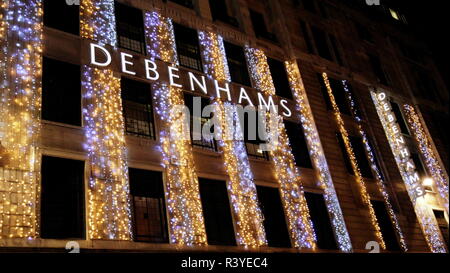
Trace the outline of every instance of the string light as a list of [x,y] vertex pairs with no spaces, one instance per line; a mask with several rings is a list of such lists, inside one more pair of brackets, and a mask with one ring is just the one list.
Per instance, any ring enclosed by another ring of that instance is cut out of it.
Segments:
[[371,145],[363,127],[361,118],[356,107],[356,103],[350,90],[348,84],[346,80],[342,80],[343,87],[347,96],[352,113],[357,125],[358,131],[362,139],[366,153],[368,159],[371,165],[372,172],[374,173],[376,182],[378,189],[383,197],[383,200],[388,213],[399,240],[401,248],[405,252],[408,250],[404,236],[402,232],[398,221],[397,216],[394,211],[392,205],[390,201],[388,192],[386,188],[379,169],[377,165],[375,157]]
[[38,236],[37,206],[40,189],[39,183],[40,153],[38,146],[40,131],[41,93],[42,51],[43,28],[42,17],[43,13],[41,0],[17,1],[3,1],[0,5],[0,98],[0,141],[6,150],[9,159],[4,166],[0,167],[0,238],[33,238]]
[[404,144],[403,136],[399,136],[399,126],[395,120],[390,118],[394,116],[393,115],[385,98],[383,101],[379,99],[379,94],[371,90],[372,99],[376,107],[378,115],[384,130],[397,164],[399,170],[406,187],[409,196],[412,203],[418,220],[428,245],[432,252],[443,253],[447,252],[439,227],[431,209],[427,204],[425,198],[417,196],[416,192],[415,177],[418,177],[414,164],[409,156],[401,156],[410,154],[409,150]]
[[449,196],[448,177],[444,168],[440,163],[433,147],[429,136],[426,132],[419,116],[415,110],[413,106],[406,104],[404,106],[405,113],[407,118],[406,119],[412,130],[418,144],[420,152],[425,160],[425,164],[429,172],[433,178],[432,179],[438,190],[441,199],[448,214],[449,206],[449,201],[448,194]]
[[[183,90],[160,82],[152,84],[156,106],[156,112],[161,120],[160,143],[160,150],[163,156],[163,167],[165,168],[167,204],[170,222],[169,226],[171,239],[171,243],[181,245],[203,245],[207,244],[202,208],[200,198],[198,178],[196,174],[192,148],[190,138],[185,139],[184,134],[188,130],[184,115],[173,111],[174,107],[184,104]],[[147,12],[145,18],[146,33],[152,42],[147,48],[149,54],[154,58],[161,58],[161,61],[178,64],[172,24],[171,20],[155,12]]]
[[[127,157],[124,123],[122,109],[120,78],[115,77],[112,70],[108,69],[101,70],[84,65],[82,69],[82,81],[84,105],[83,110],[85,133],[86,138],[85,149],[87,150],[91,171],[88,190],[89,209],[89,238],[96,239],[132,240],[132,236]],[[107,0],[97,1],[87,0],[81,2],[81,36],[88,39],[92,39],[102,44],[116,46],[116,38],[113,0]]]
[[107,44],[115,47],[117,45],[116,24],[114,10],[114,0],[84,0],[80,2],[80,36],[84,38],[96,41],[101,45],[105,45]]
[[374,229],[375,235],[382,249],[386,249],[386,247],[376,215],[372,205],[370,199],[364,179],[362,175],[355,156],[343,118],[335,99],[327,74],[323,72],[322,76],[327,89],[339,130],[343,140],[354,173],[356,182],[357,182],[361,197],[364,204],[368,210],[371,223]]
[[[263,222],[263,216],[258,204],[257,192],[245,145],[243,139],[238,115],[234,105],[228,102],[224,104],[220,99],[216,99],[215,103],[216,109],[214,114],[218,119],[220,124],[219,128],[215,128],[218,132],[218,141],[223,153],[225,164],[225,168],[229,177],[228,184],[228,190],[236,224],[236,232],[238,245],[254,247],[262,246],[267,244]],[[212,78],[222,81],[230,82],[231,78],[229,73],[226,55],[223,44],[223,40],[221,36],[210,32],[199,31],[199,39],[203,54],[205,72]]]
[[[277,126],[278,140],[272,140],[272,148],[270,152],[272,163],[274,167],[274,174],[279,184],[282,198],[288,222],[289,229],[294,247],[316,249],[316,239],[312,222],[309,216],[309,210],[304,196],[304,192],[300,177],[299,169],[296,166],[284,124],[281,116],[277,116]],[[245,51],[255,87],[266,95],[275,96],[275,90],[267,60],[267,58],[262,50],[253,48],[246,46]]]
[[352,252],[352,247],[351,242],[337,196],[332,179],[317,130],[309,103],[306,94],[302,79],[296,61],[287,61],[285,64],[292,92],[296,101],[297,111],[299,115],[308,145],[311,160],[318,173],[318,185],[324,192],[324,197],[337,243],[340,250],[344,252]]

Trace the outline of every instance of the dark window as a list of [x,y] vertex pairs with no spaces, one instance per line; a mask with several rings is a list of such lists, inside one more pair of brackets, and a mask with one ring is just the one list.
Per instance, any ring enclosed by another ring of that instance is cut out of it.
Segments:
[[133,203],[134,213],[134,232],[135,240],[156,243],[168,243],[168,238],[167,223],[165,207],[164,189],[162,173],[158,172],[129,168],[130,191]]
[[82,239],[85,237],[84,206],[84,162],[80,161],[74,160],[43,156],[41,170],[42,184],[41,201],[41,237],[47,239],[66,239],[73,238]]
[[266,234],[266,238],[268,242],[268,247],[283,247],[287,248],[291,247],[290,237],[287,226],[283,207],[278,188],[274,188],[259,186],[257,186],[257,192],[261,210],[264,217],[264,227]]
[[248,70],[244,50],[242,47],[226,42],[224,42],[224,45],[231,78],[233,82],[248,86],[251,86]]
[[315,233],[317,237],[317,246],[321,249],[337,250],[337,244],[335,239],[334,234],[326,205],[323,195],[305,192],[305,197],[307,201],[311,219],[313,223]]
[[294,156],[296,164],[301,167],[306,168],[312,168],[312,164],[310,158],[309,152],[306,141],[304,133],[301,124],[293,123],[294,122],[285,121],[284,123],[289,139],[290,144],[292,148],[292,152]]
[[214,20],[218,20],[229,24],[233,26],[238,27],[239,25],[238,21],[233,17],[229,15],[228,10],[227,3],[226,5],[226,0],[209,0],[209,2],[213,19]]
[[352,175],[354,175],[355,174],[351,163],[350,158],[345,145],[342,135],[339,133],[336,134],[337,138],[338,144],[340,148],[344,159],[344,163],[348,173]]
[[375,211],[375,214],[379,224],[383,238],[386,244],[387,250],[394,251],[399,251],[401,250],[391,221],[388,213],[384,204],[385,202],[372,200],[371,202],[373,207]]
[[[191,0],[169,0],[170,1],[178,4],[188,8],[192,9],[194,8],[193,1]],[[168,0],[166,0],[164,0],[166,1]]]
[[48,27],[57,29],[59,30],[77,35],[79,35],[79,5],[68,5],[65,0],[57,0],[59,1],[51,0],[44,0],[43,5],[43,15],[44,25]]
[[388,80],[384,70],[382,66],[381,62],[378,56],[371,54],[369,54],[369,61],[373,71],[378,80],[381,84],[388,85]]
[[79,66],[43,57],[42,94],[42,118],[45,120],[69,124],[77,126],[81,126],[81,91],[80,68]]
[[150,85],[146,83],[133,80],[126,78],[121,78],[121,93],[126,132],[131,135],[141,136],[153,138],[155,137],[153,117]]
[[329,80],[331,88],[333,92],[333,95],[335,99],[335,101],[341,113],[346,115],[350,115],[352,114],[346,92],[343,85],[341,81],[329,77]]
[[[215,139],[206,139],[202,137],[202,132],[194,132],[193,128],[194,124],[193,125],[194,121],[200,122],[202,130],[204,125],[209,121],[210,121],[212,117],[202,117],[203,110],[206,106],[210,105],[210,101],[208,98],[200,97],[195,97],[186,93],[184,94],[185,104],[188,108],[190,112],[190,130],[192,142],[192,145],[198,147],[209,150],[217,151],[217,147]],[[194,103],[194,99],[200,99],[201,105],[201,109],[195,109],[197,111],[194,111]],[[210,132],[213,133],[214,127],[212,127]],[[194,138],[195,135],[195,140]]]
[[363,177],[372,179],[373,177],[374,179],[373,174],[371,170],[371,165],[368,159],[365,151],[364,144],[362,141],[362,138],[359,137],[349,136],[350,142],[357,161]]
[[277,38],[275,34],[269,32],[267,28],[266,22],[265,22],[263,14],[250,9],[250,16],[255,34],[257,38],[262,38],[275,42],[277,42]]
[[223,181],[209,180],[210,179],[199,178],[200,193],[203,211],[208,242],[209,245],[228,245],[232,246],[236,245],[229,200],[227,190],[226,183]]
[[118,41],[119,47],[140,53],[145,54],[145,44],[144,35],[143,20],[142,11],[138,9],[116,2],[115,1],[115,6],[117,31]]
[[333,50],[336,63],[342,66],[343,65],[343,61],[341,55],[338,45],[338,41],[336,40],[335,36],[330,34],[329,36],[331,47],[332,45],[332,50]]
[[305,41],[307,48],[307,52],[311,54],[315,53],[314,52],[314,48],[313,45],[311,41],[312,41],[309,33],[308,30],[306,23],[304,21],[300,20],[300,23],[301,33]]
[[418,153],[411,153],[411,158],[413,161],[416,168],[417,173],[418,173],[421,180],[427,177],[427,172],[426,174],[425,168],[420,157]]
[[203,71],[202,66],[199,44],[198,35],[197,31],[193,29],[177,24],[174,24],[174,30],[175,34],[178,57],[180,64],[185,67],[199,71]]
[[292,99],[292,93],[291,91],[289,82],[285,67],[283,62],[271,58],[267,58],[274,85],[276,90],[277,95],[285,98]]
[[[241,128],[244,130],[243,134],[248,156],[250,157],[262,159],[269,160],[269,155],[267,151],[261,150],[260,145],[266,143],[266,141],[262,139],[259,131],[264,129],[259,127],[263,125],[258,121],[262,118],[257,111],[249,111],[244,114],[244,124]],[[250,125],[254,122],[255,122],[255,127]],[[255,131],[252,130],[253,127]]]
[[333,109],[330,98],[329,97],[328,90],[325,84],[322,74],[318,73],[317,72],[317,77],[319,82],[322,95],[325,101],[326,106],[327,110],[333,110]]
[[316,46],[317,52],[319,55],[321,57],[328,60],[333,61],[332,54],[328,45],[327,37],[326,33],[322,30],[316,27],[312,26],[311,29],[314,39]]
[[444,211],[438,210],[433,210],[435,216],[439,227],[444,240],[447,246],[448,246],[449,242],[449,226],[447,221],[445,218],[445,216]]
[[409,135],[409,131],[404,118],[401,110],[398,104],[392,101],[391,100],[391,105],[392,111],[394,114],[401,131],[402,135],[403,134]]

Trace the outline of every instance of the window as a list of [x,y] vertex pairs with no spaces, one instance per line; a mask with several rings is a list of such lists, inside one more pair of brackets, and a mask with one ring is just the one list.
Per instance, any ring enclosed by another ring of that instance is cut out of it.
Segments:
[[437,221],[439,227],[444,240],[445,241],[447,246],[448,246],[449,242],[449,229],[447,219],[446,221],[444,211],[438,210],[433,210],[433,212]]
[[115,3],[116,17],[116,21],[118,41],[119,47],[136,52],[143,54],[145,54],[145,44],[144,35],[143,20],[142,11],[138,9],[116,2]]
[[[249,111],[244,114],[244,126],[240,127],[244,130],[243,134],[248,156],[254,158],[266,160],[269,160],[269,155],[267,151],[263,151],[260,147],[260,145],[266,143],[266,141],[261,139],[259,132],[260,128],[262,130],[264,129],[259,127],[262,125],[257,121],[261,118],[258,111],[254,110],[255,111]],[[252,124],[255,123],[255,126]]]
[[[178,4],[188,8],[192,9],[194,8],[193,1],[191,0],[170,0],[170,1]],[[166,1],[168,0],[164,0]]]
[[273,81],[276,91],[277,95],[285,98],[292,99],[292,94],[285,66],[284,66],[283,62],[271,58],[267,58],[268,62]]
[[202,65],[199,44],[198,35],[197,31],[193,29],[179,25],[180,24],[174,24],[174,30],[175,34],[178,57],[180,65],[192,69],[203,72]]
[[387,250],[392,251],[399,251],[401,250],[389,215],[386,209],[384,202],[372,200],[371,202],[375,212],[375,214],[379,224],[383,238],[386,244]]
[[168,237],[167,222],[165,206],[164,187],[163,182],[162,173],[152,171],[129,168],[130,191],[134,212],[133,217],[135,241],[140,241],[156,243],[169,243]]
[[340,80],[332,79],[334,78],[329,77],[329,80],[331,88],[332,89],[334,98],[337,105],[341,113],[347,115],[352,115],[346,92],[342,83]]
[[227,60],[232,81],[246,86],[251,86],[245,55],[244,50],[242,47],[226,42],[224,42],[224,46],[227,58]]
[[313,223],[314,230],[317,237],[317,246],[321,249],[338,250],[337,245],[329,216],[324,197],[320,194],[305,192],[305,196],[308,206],[310,214],[311,220]]
[[264,221],[263,223],[266,234],[266,238],[268,242],[268,247],[283,247],[287,248],[291,247],[291,244],[282,202],[280,196],[279,189],[270,187],[256,186],[257,190],[258,199],[262,213],[264,217]]
[[285,120],[284,122],[285,126],[288,136],[290,144],[292,148],[292,152],[294,156],[296,164],[301,167],[306,168],[312,168],[312,164],[310,158],[309,152],[306,141],[304,133],[301,124],[290,122]]
[[267,27],[263,14],[250,9],[250,16],[255,34],[257,38],[261,38],[269,40],[273,42],[277,42],[277,38],[275,34],[269,32],[267,28]]
[[338,144],[340,148],[344,159],[344,163],[348,173],[352,175],[354,175],[355,174],[346,148],[342,135],[339,133],[336,134],[337,138]]
[[201,178],[199,178],[199,183],[200,193],[203,211],[208,242],[209,245],[225,245],[234,246],[236,243],[228,195],[226,184],[224,181],[219,181]]
[[336,63],[342,66],[343,64],[343,60],[341,56],[340,50],[338,46],[338,42],[334,35],[329,34],[329,38],[331,46],[331,48],[334,54],[334,59]]
[[371,168],[371,165],[367,157],[362,139],[363,138],[353,136],[349,136],[350,142],[357,161],[363,177],[371,179],[374,178]]
[[383,68],[380,60],[378,56],[372,54],[368,54],[369,56],[369,61],[373,71],[376,77],[378,82],[385,85],[388,85],[388,79]]
[[304,39],[306,44],[307,50],[308,53],[313,54],[314,52],[314,48],[312,43],[311,40],[310,34],[309,34],[307,26],[305,22],[301,20],[300,19],[300,23],[301,33]]
[[398,104],[392,101],[391,100],[391,105],[392,111],[394,114],[401,131],[402,134],[409,135],[409,131],[404,118],[401,110]]
[[314,39],[315,42],[318,55],[323,58],[328,60],[333,61],[332,54],[328,45],[326,33],[322,30],[312,25],[311,29]]
[[[202,135],[202,131],[198,132],[193,130],[193,125],[194,121],[200,122],[201,127],[203,131],[203,126],[213,117],[202,117],[203,110],[206,106],[210,105],[210,101],[208,98],[200,97],[193,97],[191,94],[184,93],[185,104],[188,108],[190,112],[190,130],[192,142],[193,146],[201,148],[208,150],[217,151],[217,145],[215,139],[204,139]],[[194,99],[200,99],[201,106],[200,110],[194,108]],[[213,133],[214,128],[211,128],[211,133]],[[199,112],[199,116],[197,113],[195,112]]]
[[73,34],[79,35],[79,5],[68,5],[65,1],[61,0],[57,1],[53,0],[43,0],[43,15],[44,25],[48,27],[56,29]]
[[42,119],[50,121],[59,122],[77,126],[81,126],[81,91],[80,68],[79,66],[43,57],[42,94]]
[[126,78],[121,78],[121,93],[126,134],[127,133],[131,135],[153,138],[155,137],[151,95],[150,85],[146,83],[133,80]]
[[414,164],[416,168],[416,170],[421,180],[425,179],[427,177],[427,173],[420,157],[418,153],[411,152],[411,159],[412,159]]
[[209,2],[213,19],[214,20],[218,20],[229,24],[233,26],[238,27],[239,25],[238,21],[233,17],[229,15],[229,10],[225,0],[209,0]]
[[47,239],[67,239],[72,238],[81,239],[85,238],[84,205],[84,162],[75,160],[58,158],[47,156],[42,157],[41,176],[42,180],[41,185],[41,237]]

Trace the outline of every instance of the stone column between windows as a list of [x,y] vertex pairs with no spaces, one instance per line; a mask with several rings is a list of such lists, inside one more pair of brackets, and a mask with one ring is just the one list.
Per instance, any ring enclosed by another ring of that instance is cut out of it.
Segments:
[[[87,65],[82,65],[82,74],[83,113],[85,137],[85,147],[88,154],[88,164],[90,171],[88,189],[88,202],[87,206],[88,216],[88,237],[92,239],[113,240],[132,240],[129,187],[124,124],[120,91],[120,78],[116,77],[110,68],[101,69],[93,68]],[[91,0],[83,0],[80,7],[81,31],[81,38],[90,39],[100,44],[117,48],[114,6],[114,0],[95,1]]]
[[[232,112],[235,105],[229,102],[225,102],[218,98],[213,102],[216,107],[214,113],[221,125],[218,142],[220,145],[226,168],[225,168],[229,178],[227,182],[233,215],[236,236],[238,245],[245,246],[260,246],[267,245],[266,236],[263,223],[263,216],[258,204],[258,198],[251,168],[244,141],[235,139],[236,136],[241,135],[240,130],[240,123],[238,113]],[[222,87],[231,81],[222,37],[209,31],[199,31],[199,38],[205,70],[209,77],[218,81]],[[236,125],[233,130],[232,126]]]
[[42,42],[43,21],[42,14],[42,3],[38,0],[20,0],[16,1],[3,1],[0,5],[0,121],[0,238],[33,238],[38,236],[39,186],[40,153],[39,148],[41,105]]

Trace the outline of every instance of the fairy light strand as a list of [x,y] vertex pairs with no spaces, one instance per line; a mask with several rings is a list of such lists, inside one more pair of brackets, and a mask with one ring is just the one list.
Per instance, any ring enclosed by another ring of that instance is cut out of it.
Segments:
[[0,238],[34,238],[38,236],[38,229],[37,212],[39,187],[40,152],[38,145],[40,133],[42,53],[43,25],[42,18],[43,14],[42,1],[36,0],[2,1],[0,12],[0,75],[0,141],[5,150],[5,154],[1,155],[2,164],[0,168]]
[[[225,168],[229,177],[228,184],[228,190],[237,230],[236,232],[238,245],[254,247],[262,246],[267,244],[263,222],[263,216],[258,204],[257,194],[252,172],[245,145],[242,136],[238,114],[235,110],[235,105],[228,102],[224,103],[218,98],[215,102],[216,109],[215,114],[221,125],[218,129],[218,143],[222,150],[225,163]],[[212,78],[222,81],[231,82],[222,36],[211,32],[199,31],[199,39],[203,54],[205,72]]]
[[356,122],[358,130],[363,142],[367,157],[371,165],[372,172],[375,176],[376,183],[379,191],[383,198],[384,203],[392,224],[395,230],[401,247],[405,253],[408,249],[405,239],[398,220],[397,216],[394,211],[392,205],[390,201],[389,195],[377,164],[376,161],[373,150],[370,143],[362,124],[362,120],[360,116],[356,107],[356,103],[353,97],[352,93],[349,88],[346,80],[342,80],[342,84],[354,118]]
[[[152,87],[156,106],[156,112],[161,121],[160,142],[160,151],[163,157],[163,167],[165,168],[167,205],[169,214],[170,242],[179,245],[206,245],[207,241],[199,190],[199,183],[195,168],[192,148],[190,139],[182,136],[188,129],[184,121],[184,115],[177,115],[173,110],[175,106],[184,105],[183,89],[170,86],[166,83],[153,83]],[[146,36],[153,42],[147,48],[148,54],[153,58],[158,58],[167,63],[178,64],[172,21],[156,12],[146,12],[145,17]]]
[[285,62],[285,65],[289,80],[291,89],[295,98],[297,110],[307,142],[311,159],[314,167],[317,172],[318,185],[324,192],[324,198],[330,218],[334,233],[339,249],[344,252],[352,252],[352,246],[343,215],[325,156],[312,113],[297,63],[294,60]]
[[409,156],[400,156],[403,154],[408,155],[410,154],[409,150],[404,144],[403,136],[400,136],[399,125],[392,117],[394,116],[391,111],[389,103],[386,99],[382,100],[378,97],[382,94],[386,98],[385,93],[379,93],[371,90],[371,96],[376,108],[379,118],[381,122],[390,146],[410,199],[414,208],[417,218],[428,245],[431,251],[437,253],[447,253],[446,245],[442,237],[437,221],[433,214],[432,210],[428,205],[424,197],[417,197],[415,185],[418,176],[414,164]]
[[[309,211],[304,193],[303,186],[301,182],[299,169],[297,168],[283,121],[281,116],[277,116],[277,126],[278,140],[272,140],[272,148],[270,152],[272,163],[274,167],[274,174],[279,184],[284,207],[286,214],[292,242],[296,248],[303,248],[316,249],[316,237],[314,232],[313,225],[309,215]],[[254,84],[257,89],[266,95],[275,96],[275,90],[267,60],[267,58],[262,50],[253,48],[246,46],[245,51]]]
[[[91,172],[89,179],[88,196],[88,217],[89,239],[132,240],[132,235],[128,175],[127,154],[121,96],[120,79],[114,76],[112,70],[108,69],[101,70],[84,65],[82,69],[82,80],[84,107],[83,106],[84,127],[86,139],[85,148],[87,150]],[[81,2],[80,12],[81,18],[81,37],[95,40],[99,43],[116,47],[116,39],[114,9],[114,0],[105,0],[97,1],[87,0]]]
[[419,147],[419,150],[425,160],[425,164],[428,170],[428,173],[432,176],[434,184],[435,184],[438,190],[439,195],[445,208],[448,214],[449,208],[449,188],[448,186],[449,182],[448,176],[444,168],[441,164],[435,152],[430,136],[426,132],[423,125],[421,120],[417,112],[414,107],[408,104],[405,104],[404,107],[407,122],[412,130]]
[[377,218],[371,202],[367,187],[357,162],[356,156],[355,156],[343,118],[335,99],[328,77],[328,76],[325,72],[322,74],[324,82],[326,86],[329,98],[332,105],[335,118],[341,135],[344,142],[345,147],[350,160],[351,165],[355,175],[355,180],[359,186],[358,188],[363,202],[367,209],[369,213],[370,221],[374,229],[375,235],[382,249],[386,249],[386,244],[385,244]]

